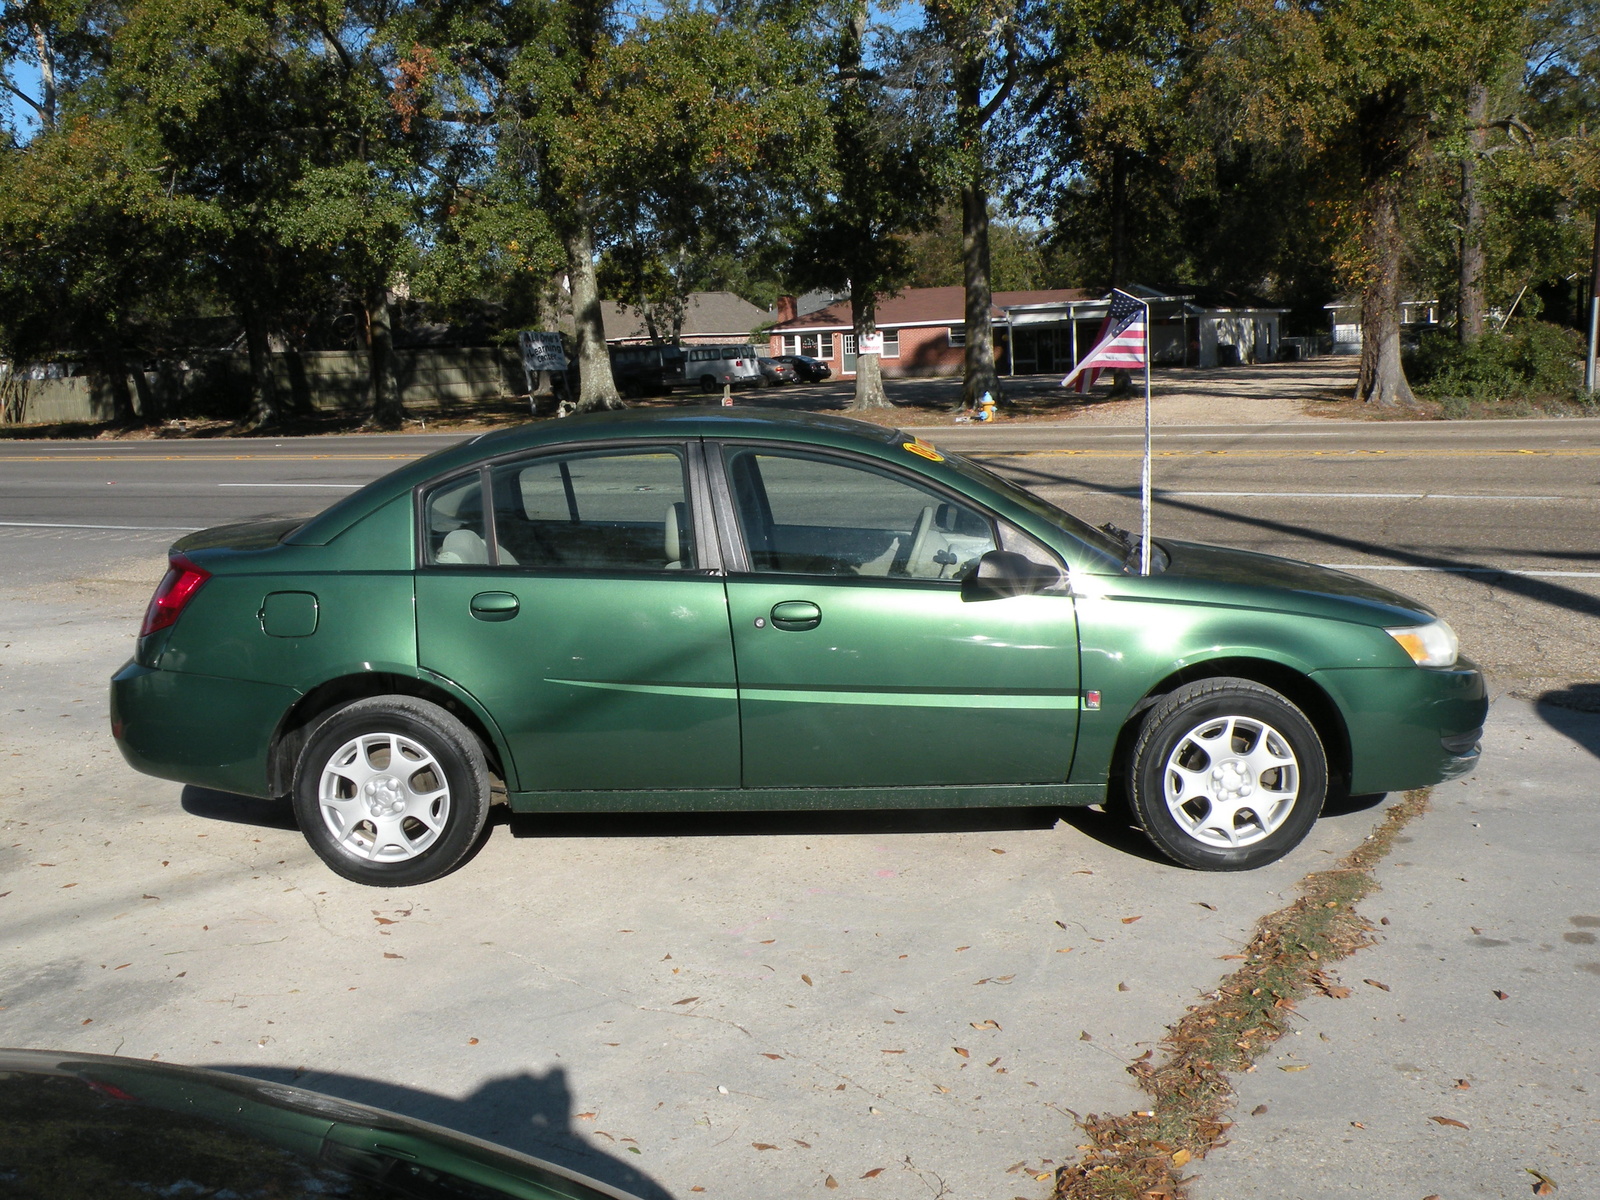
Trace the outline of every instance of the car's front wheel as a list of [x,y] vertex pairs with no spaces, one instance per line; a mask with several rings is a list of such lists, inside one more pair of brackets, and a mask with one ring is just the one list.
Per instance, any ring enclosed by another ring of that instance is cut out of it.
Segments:
[[474,849],[486,824],[490,795],[488,771],[480,744],[462,722],[435,703],[393,694],[354,702],[323,720],[308,739],[296,767],[292,801],[301,830],[314,850],[336,873],[357,882],[377,886],[406,886],[428,882],[451,871]]
[[1278,860],[1302,841],[1319,816],[1327,792],[1327,763],[1322,741],[1302,711],[1277,691],[1245,679],[1215,678],[1186,685],[1169,694],[1148,713],[1133,750],[1130,798],[1136,819],[1158,849],[1181,865],[1204,870],[1245,870]]

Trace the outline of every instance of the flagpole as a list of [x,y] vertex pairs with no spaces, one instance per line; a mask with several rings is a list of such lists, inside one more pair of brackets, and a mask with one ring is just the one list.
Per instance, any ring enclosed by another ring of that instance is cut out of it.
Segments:
[[1152,497],[1151,480],[1152,436],[1150,362],[1153,340],[1150,307],[1147,301],[1144,305],[1145,311],[1144,396],[1144,446],[1141,491],[1142,523],[1141,556],[1141,575],[1146,576],[1150,575],[1151,543],[1151,515]]

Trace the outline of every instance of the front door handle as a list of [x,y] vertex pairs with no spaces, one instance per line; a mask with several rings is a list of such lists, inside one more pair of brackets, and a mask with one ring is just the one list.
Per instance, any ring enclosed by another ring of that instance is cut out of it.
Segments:
[[472,598],[469,605],[472,615],[479,620],[494,622],[512,619],[519,612],[520,602],[515,595],[505,592],[492,591],[475,594]]
[[773,626],[781,630],[794,631],[803,631],[816,628],[821,623],[822,615],[819,606],[814,603],[805,601],[787,601],[775,604],[771,610],[771,618]]

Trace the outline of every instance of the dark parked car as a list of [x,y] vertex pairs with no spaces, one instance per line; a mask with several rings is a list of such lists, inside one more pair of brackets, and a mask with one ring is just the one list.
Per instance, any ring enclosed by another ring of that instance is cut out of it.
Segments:
[[822,382],[828,379],[832,374],[830,366],[825,361],[805,355],[779,355],[777,361],[787,363],[794,367],[800,381],[810,383]]
[[460,864],[483,836],[494,774],[517,812],[1127,805],[1155,844],[1175,861],[1203,869],[1241,870],[1279,859],[1308,833],[1330,791],[1365,794],[1425,786],[1472,769],[1487,705],[1482,675],[1458,656],[1455,633],[1426,606],[1354,575],[1260,554],[1164,539],[1143,575],[1139,539],[1092,527],[973,462],[891,429],[826,415],[716,407],[575,417],[482,434],[398,469],[311,519],[218,527],[178,541],[128,662],[112,679],[112,731],[130,764],[153,775],[256,797],[292,796],[301,830],[335,872],[377,886],[423,883]]
[[321,1197],[351,1200],[630,1200],[629,1194],[546,1162],[426,1123],[297,1087],[204,1069],[94,1054],[0,1048],[0,1194],[11,1200],[132,1200],[139,1197],[222,1197],[286,1200]]
[[762,377],[762,387],[799,382],[799,374],[793,364],[783,360],[760,356],[757,361]]

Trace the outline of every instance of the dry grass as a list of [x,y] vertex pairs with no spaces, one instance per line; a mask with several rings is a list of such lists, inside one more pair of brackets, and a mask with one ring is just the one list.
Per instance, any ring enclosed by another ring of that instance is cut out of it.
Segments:
[[1184,1167],[1225,1142],[1233,1093],[1228,1075],[1245,1070],[1285,1032],[1296,1003],[1314,992],[1342,998],[1350,993],[1330,973],[1330,965],[1372,942],[1373,927],[1355,910],[1358,902],[1378,887],[1371,869],[1388,854],[1398,833],[1428,808],[1428,790],[1407,792],[1361,845],[1331,870],[1313,873],[1301,881],[1297,900],[1260,920],[1239,968],[1167,1031],[1158,1060],[1152,1051],[1128,1067],[1150,1099],[1150,1107],[1121,1116],[1091,1114],[1081,1122],[1087,1138],[1080,1160],[1058,1170],[1053,1200],[1181,1200],[1185,1195]]

